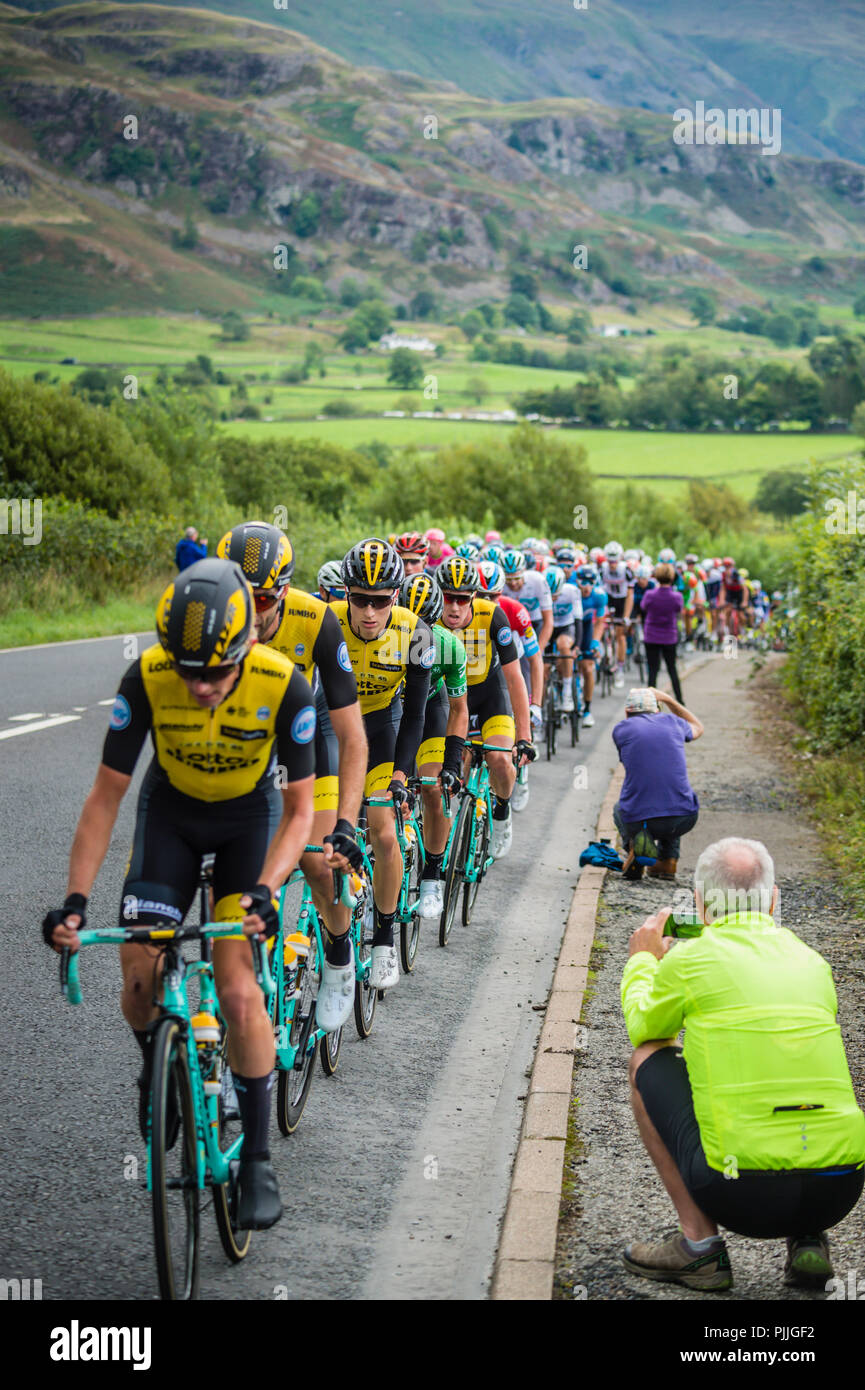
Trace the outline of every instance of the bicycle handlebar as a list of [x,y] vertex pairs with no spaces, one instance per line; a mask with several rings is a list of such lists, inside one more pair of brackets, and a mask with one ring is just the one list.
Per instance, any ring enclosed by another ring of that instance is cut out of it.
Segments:
[[[243,927],[242,922],[228,921],[173,928],[157,927],[137,927],[106,929],[88,929],[79,933],[81,947],[97,944],[160,944],[164,942],[210,939],[241,931]],[[78,953],[64,947],[60,954],[60,981],[62,993],[71,1005],[81,1004],[82,998],[79,975]],[[275,988],[264,943],[253,936],[251,940],[256,980],[268,1000],[274,994]]]

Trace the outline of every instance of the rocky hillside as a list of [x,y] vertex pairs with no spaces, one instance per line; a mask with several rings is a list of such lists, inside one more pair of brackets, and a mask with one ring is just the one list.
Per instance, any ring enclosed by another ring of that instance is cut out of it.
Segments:
[[[584,99],[500,104],[468,96],[451,83],[352,65],[307,38],[283,28],[206,12],[160,6],[88,3],[32,14],[0,5],[0,58],[6,79],[0,93],[0,268],[8,272],[11,248],[24,259],[17,275],[43,283],[48,267],[75,269],[100,303],[141,303],[242,305],[275,282],[273,247],[290,244],[318,276],[335,283],[348,265],[381,271],[396,297],[427,282],[463,303],[501,291],[511,251],[533,261],[550,294],[598,301],[666,298],[710,281],[729,305],[775,290],[835,297],[865,276],[865,169],[846,160],[763,156],[757,146],[677,146],[670,118],[642,110],[614,110]],[[574,244],[590,246],[589,275],[572,269]],[[591,250],[602,254],[604,273],[592,274]]]

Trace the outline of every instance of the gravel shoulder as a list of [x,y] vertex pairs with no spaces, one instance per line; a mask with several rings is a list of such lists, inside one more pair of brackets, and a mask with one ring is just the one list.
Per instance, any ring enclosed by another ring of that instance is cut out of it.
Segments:
[[[688,750],[689,771],[701,805],[699,824],[683,840],[677,885],[623,882],[619,875],[608,875],[600,901],[592,967],[582,1019],[587,1028],[585,1048],[577,1054],[556,1255],[555,1299],[705,1301],[708,1295],[631,1276],[621,1265],[621,1251],[630,1240],[658,1238],[676,1225],[675,1212],[639,1140],[630,1109],[627,1074],[630,1046],[621,1012],[619,990],[631,932],[675,892],[692,886],[695,861],[705,846],[728,834],[763,839],[774,859],[779,890],[778,920],[826,958],[833,971],[839,1003],[839,1018],[857,1098],[865,1104],[865,971],[863,963],[864,922],[845,908],[842,886],[827,867],[810,814],[794,788],[771,670],[749,683],[750,660],[741,656],[735,661],[718,658],[693,673],[684,685],[686,701],[705,723],[707,733]],[[751,1240],[728,1234],[735,1288],[715,1299],[824,1301],[825,1294],[791,1290],[783,1284],[784,1242]],[[865,1206],[861,1203],[830,1235],[836,1276],[860,1266],[865,1235]]]

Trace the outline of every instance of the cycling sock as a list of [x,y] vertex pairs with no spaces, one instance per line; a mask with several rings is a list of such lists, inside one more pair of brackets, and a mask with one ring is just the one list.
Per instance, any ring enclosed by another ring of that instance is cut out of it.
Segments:
[[584,701],[584,713],[590,713],[590,707],[591,701]]
[[268,1138],[271,1108],[271,1094],[274,1073],[270,1072],[264,1076],[251,1078],[232,1071],[237,1094],[244,1139],[241,1155],[242,1160],[269,1159]]
[[441,869],[444,857],[443,853],[436,854],[428,853],[424,870],[422,876],[422,880],[431,880],[435,881],[442,878]]
[[718,1234],[695,1241],[688,1238],[683,1235],[683,1240],[687,1251],[695,1255],[707,1254],[715,1245],[723,1243],[723,1237]]
[[335,967],[347,966],[351,960],[350,937],[350,931],[336,936],[329,936],[325,946],[325,956],[328,963]]
[[492,815],[493,821],[502,821],[507,820],[510,814],[510,799],[496,796]]
[[393,946],[394,942],[393,925],[396,912],[385,913],[381,912],[376,908],[377,919],[373,935],[372,946]]

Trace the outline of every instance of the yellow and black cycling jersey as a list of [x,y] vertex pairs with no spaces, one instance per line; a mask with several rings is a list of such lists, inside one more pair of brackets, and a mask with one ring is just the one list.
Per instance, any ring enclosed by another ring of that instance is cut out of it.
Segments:
[[318,672],[328,709],[341,709],[357,701],[357,686],[346,643],[339,623],[329,605],[319,598],[299,589],[289,588],[281,602],[279,623],[276,632],[267,642],[267,646],[283,654],[298,667],[313,687]]
[[207,710],[196,703],[161,646],[156,643],[144,652],[123,678],[116,697],[103,750],[103,764],[114,770],[131,776],[148,732],[152,735],[155,751],[154,767],[177,791],[202,802],[224,801],[250,794],[279,768],[280,785],[313,776],[316,718],[311,686],[290,660],[266,647],[257,644],[242,662],[237,683],[218,706]]
[[454,630],[466,646],[467,666],[467,681],[469,688],[483,683],[499,664],[505,665],[518,659],[516,646],[506,613],[493,601],[475,596],[471,620],[465,628]]
[[338,601],[330,605],[341,627],[350,661],[356,680],[361,710],[365,714],[385,708],[391,704],[405,679],[407,684],[419,674],[425,676],[428,693],[430,671],[435,659],[435,646],[428,626],[407,608],[394,605],[385,629],[377,638],[366,640],[356,635],[350,627],[348,601]]

